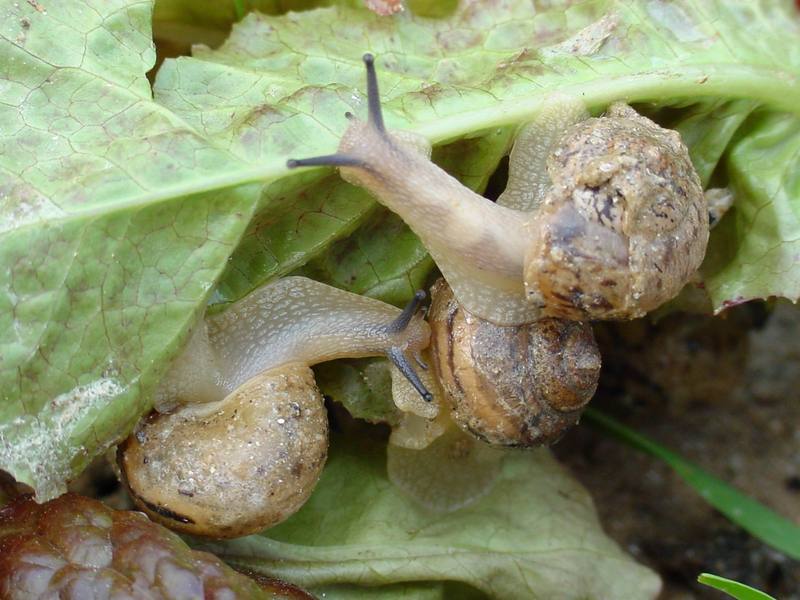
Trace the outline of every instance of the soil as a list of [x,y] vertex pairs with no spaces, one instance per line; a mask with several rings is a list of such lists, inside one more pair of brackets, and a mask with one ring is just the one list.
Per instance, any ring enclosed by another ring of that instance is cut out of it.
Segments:
[[[592,405],[618,418],[630,427],[678,453],[800,525],[800,309],[786,302],[770,307],[746,305],[726,312],[724,318],[674,315],[654,325],[646,321],[606,326],[596,331],[605,363],[600,388]],[[800,565],[755,539],[709,506],[667,466],[583,424],[557,444],[555,451],[591,492],[607,532],[639,560],[657,570],[666,582],[662,599],[723,598],[722,594],[695,582],[698,573],[710,572],[746,583],[782,599],[800,599]]]

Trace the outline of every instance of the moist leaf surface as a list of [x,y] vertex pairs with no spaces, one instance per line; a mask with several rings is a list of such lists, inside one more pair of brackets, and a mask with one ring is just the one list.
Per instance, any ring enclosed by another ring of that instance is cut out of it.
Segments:
[[64,482],[133,426],[149,405],[148,394],[201,307],[251,215],[259,188],[245,185],[226,190],[205,184],[210,176],[236,166],[237,159],[152,100],[145,73],[154,61],[149,22],[151,6],[145,2],[4,2],[0,3],[0,70],[0,140],[0,266],[0,467],[34,488],[42,501],[64,492]]
[[[353,441],[334,439],[334,451],[312,498],[295,516],[264,534],[227,542],[200,544],[236,566],[281,577],[313,590],[323,585],[328,599],[359,597],[352,588],[340,591],[330,585],[344,581],[360,587],[366,598],[375,586],[428,581],[461,582],[496,598],[550,598],[557,599],[614,598],[654,598],[660,588],[658,578],[647,569],[632,562],[601,530],[590,498],[584,489],[557,464],[548,451],[508,452],[494,487],[475,503],[448,514],[431,513],[399,493],[386,478],[384,447],[365,438]],[[413,598],[431,598],[432,589],[407,594]]]

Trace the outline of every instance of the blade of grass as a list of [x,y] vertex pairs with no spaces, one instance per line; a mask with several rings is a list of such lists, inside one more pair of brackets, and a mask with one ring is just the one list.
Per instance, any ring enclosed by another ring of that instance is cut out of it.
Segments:
[[236,16],[236,20],[239,21],[243,19],[247,13],[245,5],[245,0],[233,0],[234,7]]
[[800,527],[753,499],[671,451],[623,425],[612,418],[594,409],[589,409],[583,414],[587,421],[624,442],[667,463],[673,469],[711,505],[722,513],[729,519],[765,543],[795,559],[800,559]]
[[702,573],[698,578],[698,582],[723,592],[739,600],[776,600],[774,597],[749,586],[738,582],[715,575],[707,573]]

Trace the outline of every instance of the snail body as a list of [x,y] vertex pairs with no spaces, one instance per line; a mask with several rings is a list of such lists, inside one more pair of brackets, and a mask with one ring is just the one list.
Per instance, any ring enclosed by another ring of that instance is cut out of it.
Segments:
[[364,55],[367,68],[369,120],[365,123],[352,118],[335,154],[287,162],[290,167],[325,165],[338,166],[343,178],[370,191],[377,200],[402,217],[424,243],[461,304],[474,315],[502,326],[525,324],[550,315],[572,319],[625,319],[640,316],[676,295],[699,266],[708,240],[708,213],[699,179],[676,132],[664,129],[622,104],[612,105],[605,117],[579,121],[584,116],[570,101],[559,113],[557,97],[546,106],[560,130],[549,126],[545,145],[531,135],[520,135],[514,147],[519,158],[531,155],[526,146],[533,146],[546,160],[511,160],[509,178],[510,191],[535,182],[532,203],[510,201],[518,194],[507,192],[508,206],[493,203],[473,192],[430,161],[425,141],[407,132],[388,132],[383,123],[372,55]]
[[601,362],[590,327],[580,321],[599,319],[630,319],[639,317],[675,296],[700,266],[708,240],[708,210],[699,178],[677,133],[660,127],[622,103],[613,104],[602,118],[590,118],[580,101],[557,94],[546,100],[538,119],[522,128],[510,156],[508,186],[495,204],[470,190],[430,161],[428,142],[408,132],[388,132],[383,122],[373,58],[366,54],[369,120],[362,122],[351,117],[336,154],[287,162],[289,167],[335,165],[344,179],[368,190],[381,203],[398,214],[423,241],[453,292],[441,284],[436,287],[431,313],[433,362],[457,424],[477,437],[496,445],[527,446],[553,442],[575,421],[595,390]]
[[300,508],[311,493],[325,463],[328,443],[328,423],[323,401],[309,366],[333,358],[386,355],[417,394],[417,399],[430,413],[431,395],[410,364],[409,357],[416,357],[429,341],[429,328],[417,312],[424,295],[420,291],[404,310],[300,277],[288,277],[264,286],[218,315],[208,315],[199,325],[156,396],[162,410],[179,408],[170,413],[149,415],[119,449],[118,464],[137,506],[158,522],[187,533],[212,537],[235,537],[252,533],[280,522]]
[[257,374],[288,363],[314,364],[334,359],[387,355],[399,370],[410,379],[421,396],[428,394],[407,358],[417,356],[428,344],[429,328],[417,311],[426,294],[419,292],[404,311],[383,302],[354,294],[302,277],[286,277],[263,286],[219,314],[208,315],[194,332],[187,346],[163,381],[156,395],[156,407],[163,411],[175,404],[195,403],[220,398]]

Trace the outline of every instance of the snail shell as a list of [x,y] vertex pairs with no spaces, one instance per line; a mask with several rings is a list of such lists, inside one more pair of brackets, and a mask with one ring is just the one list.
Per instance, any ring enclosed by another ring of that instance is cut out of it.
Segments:
[[706,249],[709,228],[708,211],[700,182],[678,133],[659,126],[627,106],[618,102],[601,118],[593,118],[574,124],[549,156],[547,168],[553,186],[537,210],[532,225],[537,231],[526,254],[524,279],[528,299],[542,306],[544,315],[573,319],[631,319],[645,314],[676,295],[700,265]]
[[253,377],[218,403],[190,406],[170,414],[152,414],[118,450],[118,462],[137,506],[154,520],[176,530],[191,534],[221,538],[236,537],[256,532],[282,521],[299,509],[311,494],[326,461],[328,442],[327,415],[311,369],[295,363]]
[[571,426],[576,423],[583,409],[595,392],[599,376],[601,360],[590,325],[584,323],[548,318],[529,324],[511,327],[501,327],[472,315],[455,300],[452,290],[442,279],[432,287],[432,302],[429,317],[432,333],[432,351],[434,367],[451,408],[454,421],[463,429],[492,445],[525,447],[554,443]]

